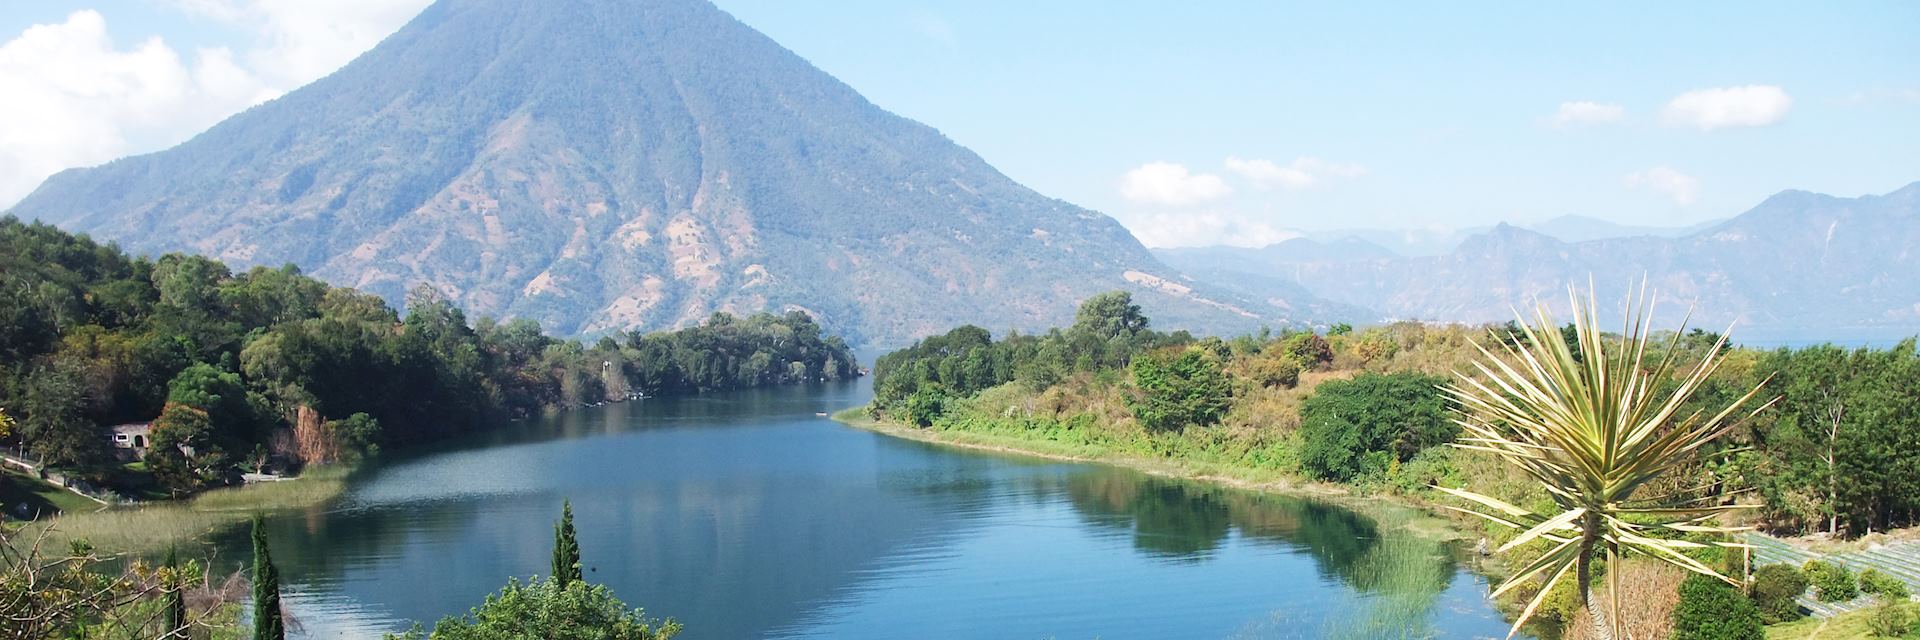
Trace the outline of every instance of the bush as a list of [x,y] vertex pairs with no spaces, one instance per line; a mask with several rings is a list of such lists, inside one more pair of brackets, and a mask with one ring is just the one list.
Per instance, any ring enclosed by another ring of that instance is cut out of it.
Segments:
[[1282,342],[1281,351],[1309,368],[1332,362],[1333,354],[1330,343],[1324,338],[1312,332],[1301,332],[1288,337]]
[[934,420],[941,416],[945,412],[946,397],[936,389],[926,388],[921,388],[908,397],[906,404],[906,411],[909,422],[915,426],[924,427],[931,426]]
[[1867,568],[1858,576],[1859,591],[1869,594],[1889,600],[1905,601],[1911,597],[1908,585],[1900,579],[1873,568]]
[[1890,600],[1883,600],[1871,610],[1868,616],[1868,626],[1874,637],[1891,638],[1899,638],[1905,636],[1913,628],[1914,616],[1905,602]]
[[1707,576],[1695,574],[1683,581],[1679,588],[1679,602],[1674,611],[1674,623],[1673,640],[1763,640],[1765,636],[1759,611],[1755,604],[1726,583]]
[[1392,461],[1406,462],[1426,448],[1453,440],[1459,428],[1445,418],[1445,403],[1438,386],[1446,380],[1416,373],[1363,374],[1352,379],[1322,383],[1302,405],[1302,468],[1322,480],[1348,481],[1365,476],[1383,476]]
[[1290,388],[1296,385],[1302,368],[1298,360],[1289,355],[1279,354],[1271,354],[1254,359],[1249,366],[1249,377],[1260,386],[1268,388]]
[[1232,386],[1215,357],[1205,349],[1189,348],[1174,356],[1154,354],[1133,361],[1132,371],[1135,384],[1141,391],[1141,397],[1128,402],[1130,409],[1148,430],[1173,430],[1191,425],[1202,426],[1216,423],[1226,412],[1232,400]]
[[1859,592],[1856,580],[1852,572],[1843,566],[1818,560],[1810,560],[1803,567],[1809,581],[1815,590],[1817,599],[1823,602],[1844,602],[1858,597]]
[[1788,564],[1770,564],[1759,567],[1754,573],[1751,593],[1765,623],[1774,624],[1797,620],[1804,615],[1795,599],[1804,593],[1809,585],[1808,578],[1800,569]]

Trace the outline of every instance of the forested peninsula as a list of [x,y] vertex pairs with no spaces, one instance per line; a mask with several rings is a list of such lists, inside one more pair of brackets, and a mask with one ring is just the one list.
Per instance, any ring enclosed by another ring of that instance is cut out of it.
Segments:
[[353,460],[387,447],[426,441],[545,411],[640,397],[857,377],[861,372],[848,346],[800,311],[739,317],[717,312],[697,326],[656,333],[614,333],[589,343],[548,336],[532,320],[469,319],[439,292],[422,286],[411,291],[403,314],[375,296],[320,282],[290,265],[235,273],[219,261],[193,255],[130,256],[115,246],[7,216],[0,228],[0,446],[76,478],[138,497],[181,495],[235,481],[242,471],[290,471],[308,465]]

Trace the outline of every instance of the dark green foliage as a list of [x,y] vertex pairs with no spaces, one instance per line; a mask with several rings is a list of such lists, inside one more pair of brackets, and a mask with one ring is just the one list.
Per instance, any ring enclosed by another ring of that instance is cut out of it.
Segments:
[[162,485],[179,494],[224,481],[304,408],[317,412],[342,459],[355,460],[384,446],[419,441],[478,426],[487,420],[649,394],[671,394],[856,377],[860,372],[847,346],[800,312],[739,318],[717,313],[704,324],[673,332],[607,335],[591,348],[545,335],[534,321],[474,321],[432,289],[416,289],[403,316],[377,297],[328,286],[290,266],[233,274],[216,260],[170,254],[155,260],[128,257],[113,247],[9,217],[0,219],[0,406],[19,422],[7,444],[19,444],[57,466],[103,477],[114,467],[105,425],[156,420],[152,465]]
[[996,342],[985,328],[967,325],[916,342],[910,347],[883,355],[875,364],[875,397],[872,406],[880,414],[907,412],[909,402],[916,402],[924,410],[914,414],[916,423],[929,416],[930,400],[969,397],[996,386],[1017,380],[1032,389],[1044,389],[1075,373],[1123,369],[1132,363],[1136,355],[1159,347],[1189,344],[1193,338],[1184,332],[1162,334],[1149,329],[1149,323],[1127,293],[1116,291],[1095,296],[1082,303],[1073,328],[1036,335],[1012,334]]
[[1679,600],[1673,612],[1674,622],[1673,640],[1763,640],[1765,635],[1759,610],[1754,603],[1725,582],[1698,574],[1687,576],[1679,588]]
[[[520,640],[534,638],[549,640],[665,640],[678,634],[682,627],[676,621],[647,619],[641,610],[629,610],[607,587],[579,581],[566,582],[534,579],[524,584],[512,580],[500,593],[488,596],[484,603],[465,616],[442,618],[427,637],[433,640]],[[390,638],[417,639],[423,635],[417,630]]]
[[1818,560],[1811,560],[1803,565],[1803,570],[1818,599],[1822,602],[1844,602],[1858,597],[1859,591],[1855,576],[1846,566]]
[[1141,393],[1128,403],[1136,418],[1149,430],[1171,430],[1191,426],[1213,425],[1224,415],[1232,399],[1232,388],[1216,354],[1197,346],[1179,350],[1177,354],[1155,353],[1135,360],[1132,367],[1134,383]]
[[1767,516],[1776,528],[1790,531],[1831,530],[1847,535],[1914,525],[1920,516],[1920,474],[1911,471],[1920,467],[1920,357],[1911,338],[1890,349],[1845,349],[1829,345],[1775,352],[1762,360],[1755,375],[1774,374],[1768,389],[1781,395],[1774,411],[1753,430],[1762,450],[1749,457],[1750,481],[1767,500]]
[[1804,615],[1795,599],[1804,593],[1809,585],[1807,577],[1800,569],[1788,564],[1772,564],[1760,566],[1754,573],[1751,594],[1757,605],[1764,621],[1770,625],[1800,619]]
[[1884,599],[1904,601],[1910,599],[1909,585],[1901,579],[1873,568],[1867,568],[1860,573],[1858,577],[1859,590],[1864,593],[1877,596]]
[[904,410],[907,421],[916,426],[924,427],[931,426],[945,411],[946,396],[937,388],[929,387],[922,387],[907,399]]
[[555,526],[555,540],[552,552],[551,569],[552,580],[562,588],[570,583],[582,580],[582,568],[579,545],[577,541],[570,501],[564,501],[563,506],[563,515]]
[[285,628],[279,588],[279,575],[272,561],[262,517],[255,515],[252,521],[252,533],[253,559],[251,576],[253,608],[253,640],[285,640]]
[[1303,444],[1300,458],[1304,469],[1320,479],[1346,481],[1381,472],[1394,461],[1406,462],[1423,449],[1453,440],[1459,428],[1447,420],[1445,403],[1438,387],[1446,380],[1432,376],[1406,372],[1389,374],[1364,373],[1350,380],[1323,382],[1301,407]]

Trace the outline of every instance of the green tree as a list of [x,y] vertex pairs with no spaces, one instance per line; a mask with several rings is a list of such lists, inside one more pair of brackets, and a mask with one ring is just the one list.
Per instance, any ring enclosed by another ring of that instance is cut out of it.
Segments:
[[279,575],[271,557],[263,519],[257,515],[252,520],[253,569],[252,573],[253,607],[253,640],[285,640],[285,629],[279,589]]
[[1301,467],[1321,480],[1348,481],[1370,474],[1381,473],[1390,461],[1406,462],[1426,448],[1447,443],[1457,435],[1459,427],[1447,419],[1445,399],[1439,390],[1445,379],[1409,372],[1386,374],[1365,373],[1348,380],[1323,382],[1301,406]]
[[1096,336],[1102,341],[1116,337],[1131,338],[1147,329],[1148,319],[1143,315],[1139,306],[1133,303],[1130,293],[1123,291],[1110,291],[1087,298],[1078,308],[1072,330]]
[[570,501],[563,501],[563,513],[561,519],[555,524],[555,540],[552,552],[552,580],[561,587],[582,580],[582,569],[579,545],[577,541]]
[[1697,574],[1686,577],[1679,587],[1679,601],[1674,610],[1674,630],[1671,640],[1763,640],[1766,636],[1758,609],[1754,603],[1725,582]]
[[1203,426],[1216,423],[1226,413],[1232,398],[1232,387],[1218,360],[1206,351],[1196,348],[1179,350],[1178,355],[1152,354],[1134,361],[1132,371],[1135,385],[1140,391],[1137,398],[1129,400],[1130,409],[1143,425],[1152,430],[1171,430],[1191,426]]
[[[575,581],[563,584],[555,580],[540,580],[536,578],[524,584],[514,580],[465,616],[443,618],[426,637],[432,640],[518,640],[537,638],[545,640],[665,640],[678,634],[683,628],[673,620],[660,621],[646,618],[642,610],[630,610],[604,586]],[[388,638],[418,639],[422,635],[417,629],[407,634]]]

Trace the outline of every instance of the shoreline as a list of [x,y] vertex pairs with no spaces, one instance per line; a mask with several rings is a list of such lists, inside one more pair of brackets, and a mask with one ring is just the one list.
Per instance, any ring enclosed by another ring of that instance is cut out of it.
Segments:
[[1268,474],[1246,469],[1219,468],[1174,460],[1160,460],[1113,454],[1093,456],[1044,450],[1045,441],[1026,440],[964,431],[943,431],[870,418],[864,414],[864,407],[851,407],[830,414],[830,419],[849,427],[906,440],[983,452],[1036,458],[1055,461],[1103,465],[1127,469],[1159,477],[1207,483],[1252,492],[1310,498],[1333,503],[1365,513],[1387,508],[1404,510],[1417,516],[1403,527],[1412,534],[1439,541],[1470,541],[1476,537],[1442,514],[1431,504],[1391,495],[1360,494],[1340,485],[1310,481],[1278,473]]

